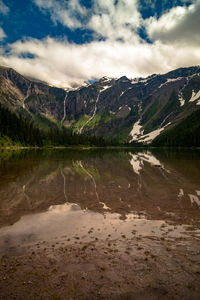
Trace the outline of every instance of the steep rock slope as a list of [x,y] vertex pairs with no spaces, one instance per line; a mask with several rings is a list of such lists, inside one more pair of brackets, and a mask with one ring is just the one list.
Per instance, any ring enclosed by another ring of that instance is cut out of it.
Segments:
[[181,122],[192,113],[200,108],[200,67],[191,67],[189,68],[181,68],[163,75],[153,75],[146,78],[142,78],[130,79],[123,77],[116,79],[103,78],[91,85],[68,93],[66,104],[66,115],[69,121],[64,124],[72,127],[75,132],[81,131],[90,134],[103,135],[109,137],[115,137],[123,142],[130,141],[139,141],[145,143],[149,143],[159,134]]
[[53,126],[54,122],[51,121],[60,121],[63,115],[64,106],[63,105],[63,100],[66,94],[64,90],[58,88],[52,87],[40,82],[35,82],[30,80],[19,74],[11,68],[0,67],[0,103],[10,109],[30,120],[33,120],[40,128],[40,126],[44,129]]
[[192,114],[200,110],[200,66],[195,67],[183,68],[175,70],[163,75],[158,75],[154,74],[146,78],[141,78],[129,79],[124,76],[118,79],[104,77],[93,83],[77,88],[76,90],[66,91],[62,89],[51,87],[46,84],[29,80],[11,69],[2,67],[0,69],[0,103],[19,113],[28,118],[32,118],[40,127],[47,127],[55,126],[59,124],[69,128],[77,133],[84,133],[90,135],[104,136],[108,138],[114,138],[122,142],[138,141],[144,143],[149,143],[158,136],[162,136],[166,132],[171,132],[171,129],[178,126]]

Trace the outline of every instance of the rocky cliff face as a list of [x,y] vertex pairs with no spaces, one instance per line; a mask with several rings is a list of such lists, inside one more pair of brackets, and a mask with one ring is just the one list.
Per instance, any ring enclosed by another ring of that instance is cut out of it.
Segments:
[[28,79],[19,74],[12,69],[8,68],[0,67],[0,103],[4,105],[13,111],[15,111],[19,114],[22,114],[23,116],[34,120],[35,116],[41,116],[54,119],[58,121],[62,118],[64,109],[63,102],[66,93],[64,90],[49,86],[45,84],[39,82],[35,82]]
[[87,87],[68,93],[66,104],[67,117],[75,121],[71,126],[75,132],[81,131],[90,134],[103,135],[109,137],[116,138],[122,141],[138,141],[148,143],[154,139],[157,135],[174,126],[186,118],[193,112],[200,109],[200,95],[198,94],[200,89],[200,67],[191,67],[189,68],[181,68],[163,75],[152,75],[146,78],[137,78],[131,80],[124,76],[118,79],[103,78]]
[[131,141],[139,141],[145,143],[151,142],[155,137],[180,123],[194,112],[200,110],[200,67],[183,68],[178,69],[163,75],[152,75],[146,78],[129,79],[125,76],[118,79],[104,77],[93,83],[75,90],[66,92],[62,89],[51,87],[45,84],[38,82],[34,82],[25,78],[13,70],[1,67],[0,70],[0,102],[19,113],[31,116],[34,120],[35,116],[41,118],[45,118],[49,121],[59,122],[76,132],[89,134],[102,135],[108,138],[115,138],[122,142]]

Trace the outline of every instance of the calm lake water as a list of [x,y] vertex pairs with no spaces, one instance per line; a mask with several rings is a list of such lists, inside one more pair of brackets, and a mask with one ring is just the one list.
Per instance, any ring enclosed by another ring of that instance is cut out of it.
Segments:
[[176,237],[185,236],[192,231],[194,235],[199,236],[200,206],[200,152],[191,150],[182,152],[168,151],[149,151],[87,150],[77,151],[62,150],[46,151],[39,150],[35,151],[0,151],[0,253],[16,251],[21,251],[35,243],[48,243],[48,241],[58,241],[63,243],[78,243],[82,241],[105,239],[112,236],[113,239],[135,236],[169,236]]

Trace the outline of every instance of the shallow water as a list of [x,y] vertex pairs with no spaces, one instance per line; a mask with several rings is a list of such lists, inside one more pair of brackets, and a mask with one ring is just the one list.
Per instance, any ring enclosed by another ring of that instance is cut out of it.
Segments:
[[200,203],[200,153],[195,151],[176,152],[172,151],[118,151],[114,150],[100,151],[70,151],[58,150],[46,152],[39,151],[5,152],[0,153],[0,253],[19,251],[36,243],[41,246],[50,243],[58,243],[69,244],[86,242],[96,240],[119,240],[144,237],[153,238],[171,237],[183,238],[189,234],[199,237]]

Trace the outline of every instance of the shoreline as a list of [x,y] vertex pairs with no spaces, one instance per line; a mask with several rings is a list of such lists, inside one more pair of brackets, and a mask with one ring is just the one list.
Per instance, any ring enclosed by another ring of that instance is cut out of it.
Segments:
[[36,150],[63,149],[68,149],[87,150],[100,149],[104,150],[109,149],[135,149],[142,150],[140,149],[149,150],[153,149],[164,150],[200,150],[200,147],[158,147],[148,146],[150,147],[144,146],[139,147],[133,146],[105,146],[101,147],[93,146],[86,146],[82,145],[78,146],[74,145],[76,146],[63,146],[41,147],[27,146],[23,146],[19,147],[15,146],[1,147],[0,145],[0,150]]

